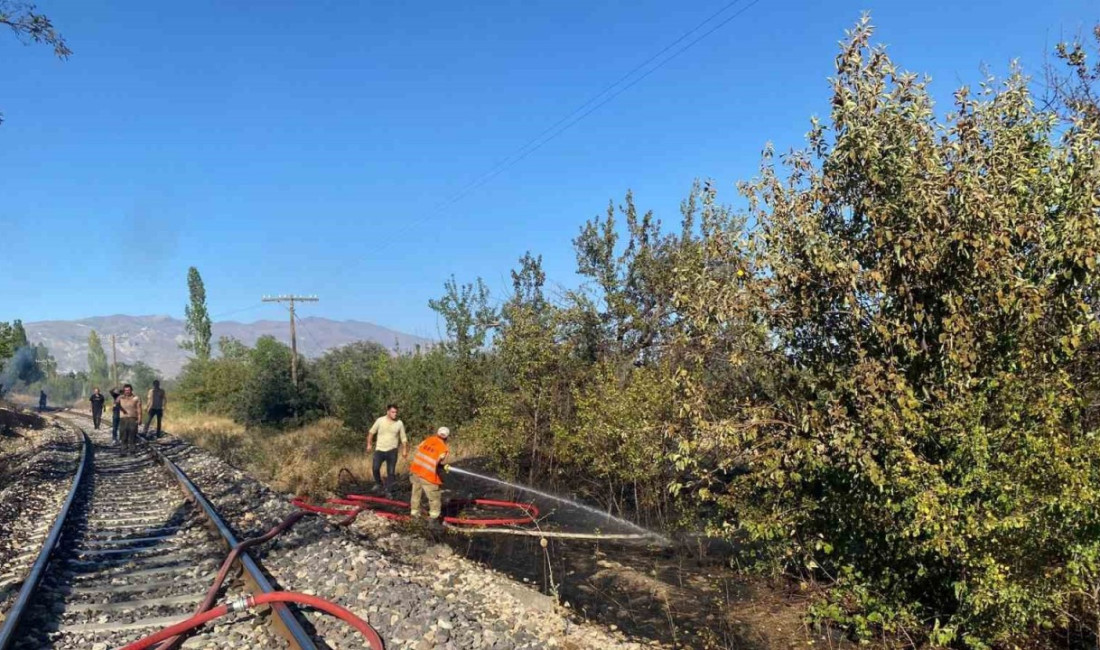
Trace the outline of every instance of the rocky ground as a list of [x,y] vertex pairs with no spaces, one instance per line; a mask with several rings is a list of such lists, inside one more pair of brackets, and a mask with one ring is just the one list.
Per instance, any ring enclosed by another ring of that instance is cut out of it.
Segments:
[[[606,648],[637,649],[661,646],[656,642],[631,641],[619,631],[595,623],[579,621],[574,613],[531,588],[455,554],[451,548],[424,531],[365,514],[350,528],[337,528],[325,517],[307,517],[290,531],[260,549],[258,558],[279,588],[319,595],[353,611],[376,627],[389,649],[476,649],[509,650],[523,648]],[[167,435],[156,443],[200,487],[242,539],[262,533],[296,509],[289,504],[290,495],[278,493],[205,451]],[[337,620],[310,612],[306,617],[332,649],[365,647],[358,634]]]
[[71,487],[73,477],[79,462],[81,445],[78,430],[60,423],[47,422],[31,414],[0,407],[0,531],[4,531],[0,538],[0,622],[18,594],[24,578],[36,559],[39,551]]

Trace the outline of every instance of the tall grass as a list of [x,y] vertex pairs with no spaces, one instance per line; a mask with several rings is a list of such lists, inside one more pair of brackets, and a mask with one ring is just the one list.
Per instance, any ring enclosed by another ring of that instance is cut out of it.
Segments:
[[[321,496],[335,493],[340,483],[342,470],[347,470],[356,480],[370,481],[371,459],[365,450],[366,434],[348,427],[336,418],[325,418],[296,429],[247,428],[226,417],[197,414],[180,414],[172,416],[169,431],[213,453],[223,460],[254,475],[282,491]],[[452,462],[476,455],[471,445],[460,443],[453,445]],[[399,457],[398,476],[407,476],[408,463]],[[410,440],[410,453],[422,437]]]

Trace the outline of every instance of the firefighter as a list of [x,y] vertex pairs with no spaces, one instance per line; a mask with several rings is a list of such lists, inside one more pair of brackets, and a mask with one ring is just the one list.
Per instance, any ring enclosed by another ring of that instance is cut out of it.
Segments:
[[412,488],[410,503],[412,518],[418,518],[421,494],[426,495],[429,506],[430,521],[438,523],[442,513],[441,476],[448,468],[443,461],[447,458],[449,451],[447,443],[450,433],[448,427],[439,427],[436,433],[422,442],[417,449],[410,465],[410,477]]

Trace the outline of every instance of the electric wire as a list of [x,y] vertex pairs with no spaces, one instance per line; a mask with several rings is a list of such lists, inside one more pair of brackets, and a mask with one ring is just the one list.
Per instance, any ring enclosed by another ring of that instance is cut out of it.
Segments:
[[520,155],[568,120],[587,108],[608,92],[625,81],[731,8],[744,0],[733,0],[693,27],[682,34],[675,40],[612,82],[534,137],[510,153],[491,168],[468,183],[450,197],[435,207],[437,211],[445,208],[467,195],[469,190],[476,189],[484,178],[491,179],[498,168],[505,167],[513,157]]
[[572,127],[634,86],[658,70],[665,65],[678,57],[707,37],[720,29],[761,1],[753,0],[750,3],[709,30],[648,70],[643,74],[620,88],[600,102],[567,123],[555,132],[521,155],[505,167],[490,176],[463,195],[460,199],[492,180],[511,167],[520,162],[536,151],[556,138]]
[[243,312],[252,310],[264,305],[263,301],[250,306],[242,308],[219,313],[210,316],[211,322],[215,319],[221,318]]
[[321,357],[325,351],[322,348],[313,336],[311,332],[302,319],[296,314],[294,314],[295,319],[307,336],[315,350],[316,357]]
[[[591,103],[670,50],[740,1],[734,0],[715,13],[622,77],[530,141],[490,170],[429,212],[436,213],[453,205],[528,157],[613,100],[692,48],[700,42],[738,18],[762,0],[753,0],[653,66],[594,105]],[[407,222],[401,232],[407,231],[425,221],[427,216]],[[586,110],[576,114],[587,106]]]

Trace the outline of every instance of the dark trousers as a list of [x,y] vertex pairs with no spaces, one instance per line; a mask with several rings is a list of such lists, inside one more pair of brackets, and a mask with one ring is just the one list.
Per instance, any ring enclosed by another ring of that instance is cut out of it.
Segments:
[[92,411],[92,417],[93,421],[94,429],[99,430],[102,417],[102,407],[97,408],[93,406]]
[[163,413],[163,409],[149,409],[144,427],[144,432],[148,433],[151,422],[154,417],[156,417],[157,425],[156,430],[157,434],[161,434],[161,429]]
[[120,422],[120,432],[122,439],[122,450],[127,453],[134,451],[136,447],[138,428],[138,420],[135,418],[123,418]]
[[[398,451],[397,448],[387,451],[382,451],[374,450],[372,460],[372,472],[375,482],[387,488],[392,482],[396,472],[396,467]],[[385,484],[380,474],[383,462],[385,462],[387,471]]]
[[112,442],[118,442],[119,437],[120,415],[118,411],[112,411]]

